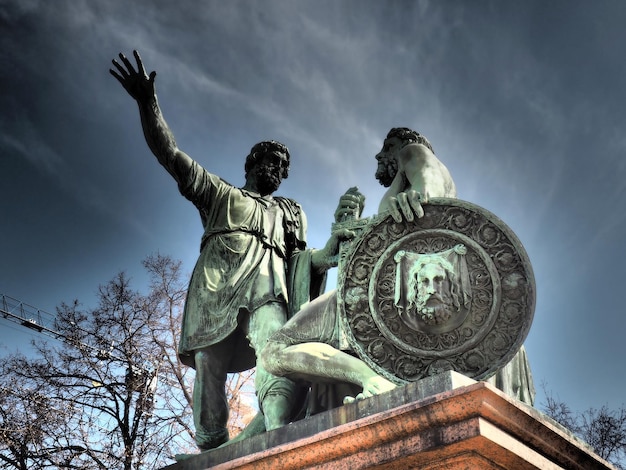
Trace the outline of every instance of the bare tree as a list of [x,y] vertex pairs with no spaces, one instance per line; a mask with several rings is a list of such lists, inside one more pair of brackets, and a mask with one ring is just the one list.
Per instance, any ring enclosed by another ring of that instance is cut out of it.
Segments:
[[[98,307],[84,311],[78,302],[58,306],[55,328],[60,334],[62,343],[38,341],[34,343],[36,352],[34,357],[15,355],[4,360],[0,390],[1,417],[0,468],[31,469],[60,468],[147,469],[163,467],[176,453],[196,452],[191,413],[191,387],[194,371],[181,365],[177,357],[177,343],[186,289],[179,263],[168,257],[158,255],[146,258],[144,265],[150,275],[150,290],[146,296],[132,289],[126,274],[120,273],[98,290]],[[234,409],[233,422],[240,429],[243,425],[241,413],[253,414],[243,397],[251,377],[249,373],[231,377],[234,396],[230,396]]]
[[626,408],[622,407],[616,410],[611,410],[605,405],[599,409],[591,408],[579,415],[580,436],[593,447],[596,452],[603,458],[617,465],[621,468],[626,468]]
[[[64,407],[55,409],[51,400],[37,392],[35,388],[28,388],[15,382],[14,376],[7,372],[7,367],[3,364],[0,374],[0,444],[0,468],[25,470],[32,468],[33,461],[45,462],[49,447],[53,446],[54,436],[59,428],[64,426],[66,413]],[[67,443],[57,445],[59,453],[66,453],[71,450]],[[67,462],[69,468],[72,458]]]
[[254,406],[256,399],[254,388],[254,379],[255,369],[234,374],[229,374],[226,385],[230,414],[228,424],[229,436],[233,438],[243,431],[255,416],[258,410],[258,406]]
[[545,414],[565,427],[574,433],[579,433],[579,426],[575,415],[567,404],[554,396],[553,394],[546,391],[546,385],[542,383],[542,387],[546,396],[546,402],[542,408]]
[[550,392],[546,392],[546,402],[542,408],[544,413],[574,433],[590,445],[599,456],[621,469],[626,469],[626,408],[622,407],[616,410],[610,410],[607,406],[603,406],[599,409],[590,408],[581,413],[574,413],[567,404],[556,398]]
[[[159,380],[167,384],[169,376],[163,369],[163,360],[160,348],[152,340],[152,330],[159,321],[159,311],[152,309],[147,299],[130,289],[127,277],[122,273],[99,289],[99,307],[87,312],[83,311],[76,302],[59,307],[56,328],[64,337],[62,348],[43,342],[36,342],[37,359],[15,356],[8,362],[19,383],[28,384],[58,407],[65,406],[67,422],[60,437],[74,444],[80,455],[76,457],[82,465],[99,468],[151,468],[149,462],[163,462],[168,456],[169,445],[163,443],[160,431],[164,422],[178,424],[181,411],[158,406],[164,399],[156,399],[155,394]],[[61,466],[59,449],[52,447],[46,458]],[[169,404],[172,387],[163,386],[162,394]],[[43,466],[41,458],[38,465]]]

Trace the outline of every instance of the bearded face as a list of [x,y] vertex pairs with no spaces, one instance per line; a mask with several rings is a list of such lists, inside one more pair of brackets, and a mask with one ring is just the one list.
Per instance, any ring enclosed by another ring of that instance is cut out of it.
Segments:
[[378,162],[377,170],[375,175],[380,184],[388,188],[392,183],[398,171],[398,164],[396,158],[397,153],[403,146],[403,142],[396,137],[392,137],[385,140],[383,147],[379,153],[375,157]]
[[260,195],[266,195],[273,194],[279,187],[282,181],[281,172],[280,168],[277,168],[271,165],[263,164],[257,164],[252,171],[256,182],[257,189]]
[[428,325],[438,325],[446,322],[452,316],[453,310],[452,306],[444,301],[442,297],[435,294],[433,295],[429,295],[424,298],[418,295],[416,305],[418,314],[424,323]]
[[440,265],[435,263],[431,263],[424,266],[417,274],[417,288],[416,303],[417,311],[423,321],[429,325],[437,325],[446,322],[451,316],[453,312],[452,301],[450,291],[450,283],[446,275],[445,269]]
[[389,187],[392,183],[394,179],[397,172],[397,164],[394,165],[395,161],[394,159],[390,159],[388,155],[384,157],[379,159],[377,155],[378,165],[377,170],[375,176],[378,181],[385,187]]
[[253,189],[263,196],[269,195],[275,192],[279,187],[284,177],[286,177],[289,164],[286,154],[279,152],[269,152],[262,155],[258,159],[248,171],[247,176],[247,184]]
[[394,305],[398,307],[398,313],[403,322],[411,329],[429,334],[439,334],[449,332],[458,327],[465,322],[470,309],[472,296],[469,275],[462,256],[466,254],[466,245],[459,244],[454,247],[440,252],[430,253],[419,253],[400,250],[393,256],[396,263],[396,283],[394,299]]

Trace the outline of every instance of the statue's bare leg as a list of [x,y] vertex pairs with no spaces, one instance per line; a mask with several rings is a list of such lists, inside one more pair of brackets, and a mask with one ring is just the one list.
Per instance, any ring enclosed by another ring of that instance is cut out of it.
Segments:
[[260,307],[250,315],[244,327],[247,333],[247,337],[257,356],[257,366],[255,382],[255,386],[260,408],[264,416],[266,430],[276,429],[289,423],[294,404],[295,384],[286,377],[278,377],[265,370],[262,364],[259,364],[259,358],[268,343],[268,338],[286,322],[287,313],[285,305],[275,302],[271,302]]
[[275,375],[284,376],[294,379],[302,379],[310,381],[343,382],[349,382],[361,386],[363,391],[358,398],[364,398],[379,394],[394,389],[396,385],[379,375],[361,360],[335,348],[325,343],[312,342],[290,345],[270,341],[263,352],[262,359],[265,368]]

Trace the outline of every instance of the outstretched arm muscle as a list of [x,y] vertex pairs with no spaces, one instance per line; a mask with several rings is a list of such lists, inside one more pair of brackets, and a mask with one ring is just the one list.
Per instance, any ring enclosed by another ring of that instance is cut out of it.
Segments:
[[179,149],[172,133],[163,116],[159,106],[155,90],[156,71],[152,71],[148,76],[138,51],[132,51],[136,61],[136,68],[124,54],[119,54],[120,63],[116,59],[112,61],[114,68],[110,69],[111,75],[116,78],[128,93],[138,104],[144,136],[149,147],[160,163],[177,179],[177,174],[190,168],[193,162],[191,158]]

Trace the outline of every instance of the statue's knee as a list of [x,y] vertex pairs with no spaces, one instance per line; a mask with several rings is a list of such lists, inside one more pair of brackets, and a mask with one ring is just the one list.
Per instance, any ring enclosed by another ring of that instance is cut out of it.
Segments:
[[277,342],[269,341],[265,346],[262,351],[259,358],[259,365],[264,369],[271,374],[275,375],[279,375],[280,370],[279,365],[281,352],[284,346]]

